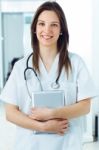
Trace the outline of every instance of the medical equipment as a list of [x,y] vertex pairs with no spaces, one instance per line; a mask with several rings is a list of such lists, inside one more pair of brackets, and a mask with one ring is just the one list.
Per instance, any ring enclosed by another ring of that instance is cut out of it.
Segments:
[[[36,72],[33,67],[29,67],[29,61],[31,57],[33,54],[32,52],[28,57],[26,63],[26,67],[24,71],[24,78],[26,82],[26,86],[28,93],[30,97],[31,99],[31,97],[28,86],[27,81],[27,75],[26,74],[28,70],[32,71],[37,79],[39,83],[41,91],[43,91],[43,88],[40,80]],[[58,78],[54,81],[56,82],[51,83],[51,88],[54,89],[58,89],[60,86],[58,81],[59,79],[59,77],[56,77]]]

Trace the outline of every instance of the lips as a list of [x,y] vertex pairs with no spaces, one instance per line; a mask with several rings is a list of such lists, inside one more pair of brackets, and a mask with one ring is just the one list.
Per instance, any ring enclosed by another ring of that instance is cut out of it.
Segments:
[[48,40],[52,38],[54,36],[46,35],[41,35],[43,39],[44,38],[46,40]]

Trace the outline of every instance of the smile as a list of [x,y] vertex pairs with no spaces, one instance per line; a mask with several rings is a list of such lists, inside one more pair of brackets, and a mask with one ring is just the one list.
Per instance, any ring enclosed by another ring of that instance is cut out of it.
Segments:
[[42,35],[42,38],[46,39],[44,40],[48,40],[54,37],[52,36],[46,35]]

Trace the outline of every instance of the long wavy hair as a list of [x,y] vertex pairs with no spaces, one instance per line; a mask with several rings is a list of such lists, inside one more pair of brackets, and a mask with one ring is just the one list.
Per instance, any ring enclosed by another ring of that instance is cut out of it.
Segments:
[[66,19],[63,11],[59,4],[55,2],[46,2],[42,4],[37,10],[34,16],[31,26],[31,43],[33,51],[33,60],[32,58],[33,65],[36,71],[40,72],[39,69],[39,44],[36,34],[36,27],[39,15],[44,11],[46,10],[50,11],[54,11],[57,15],[59,19],[61,28],[61,31],[62,35],[60,35],[58,40],[57,43],[57,49],[59,53],[58,71],[57,80],[59,79],[63,66],[64,66],[67,73],[67,77],[68,75],[70,70],[72,70],[71,63],[69,57],[68,51],[69,39],[69,35]]

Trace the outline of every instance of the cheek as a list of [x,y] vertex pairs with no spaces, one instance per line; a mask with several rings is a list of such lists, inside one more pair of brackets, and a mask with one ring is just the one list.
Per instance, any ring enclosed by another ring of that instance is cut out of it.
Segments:
[[60,30],[58,29],[56,30],[54,30],[54,36],[55,34],[58,38],[60,35]]
[[60,36],[60,32],[54,34],[56,39],[58,40],[59,36]]
[[40,30],[37,26],[36,30],[36,34],[39,35],[40,31]]

